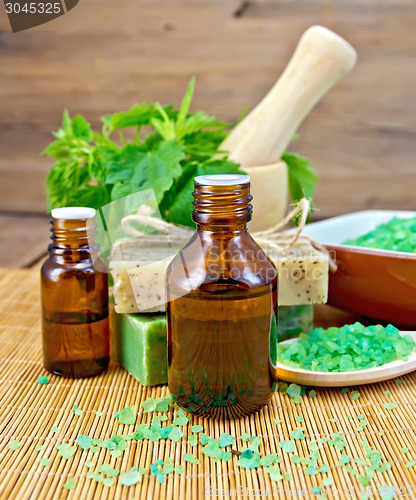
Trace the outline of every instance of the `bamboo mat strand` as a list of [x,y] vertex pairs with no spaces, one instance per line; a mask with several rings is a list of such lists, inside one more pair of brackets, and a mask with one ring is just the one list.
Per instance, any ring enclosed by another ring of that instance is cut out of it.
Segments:
[[[136,406],[137,423],[150,424],[155,413],[146,413],[140,405],[148,397],[156,398],[168,396],[167,386],[145,388],[122,369],[113,365],[103,375],[86,379],[64,379],[48,374],[49,384],[39,385],[36,378],[46,374],[42,362],[38,271],[0,269],[0,499],[89,500],[201,499],[211,497],[210,492],[221,491],[221,496],[234,494],[241,498],[318,498],[311,488],[323,485],[324,477],[333,481],[322,493],[322,498],[358,498],[362,487],[357,477],[338,464],[340,454],[349,455],[351,469],[363,475],[366,468],[353,462],[356,457],[367,459],[363,439],[372,449],[380,451],[382,462],[391,462],[391,469],[382,474],[376,471],[369,485],[375,492],[384,484],[402,489],[398,496],[411,497],[410,488],[416,487],[416,467],[405,467],[410,460],[416,460],[416,374],[410,374],[402,378],[400,384],[393,380],[356,388],[360,393],[359,399],[353,401],[350,393],[341,394],[340,389],[316,389],[317,395],[313,398],[304,395],[301,404],[295,404],[289,397],[278,392],[263,410],[252,416],[230,421],[195,418],[183,429],[184,435],[178,443],[165,438],[155,442],[147,440],[127,441],[126,450],[118,457],[111,456],[108,449],[99,447],[95,454],[78,446],[76,452],[68,461],[60,456],[56,447],[66,442],[73,446],[81,434],[102,440],[117,435],[131,433],[134,427],[120,425],[114,414],[127,406]],[[237,466],[238,456],[234,453],[228,462],[207,457],[201,451],[202,445],[191,447],[188,437],[194,424],[200,424],[208,436],[218,439],[223,432],[231,434],[235,440],[232,450],[240,450],[244,444],[240,436],[244,433],[261,438],[260,451],[262,455],[277,454],[282,460],[279,466],[282,474],[288,473],[292,480],[272,481],[264,467],[250,470]],[[124,473],[132,467],[142,467],[147,470],[141,481],[130,487],[122,486],[118,477],[110,488],[87,477],[87,461],[94,461],[93,471],[105,462]],[[304,426],[305,439],[296,439],[296,455],[309,457],[311,440],[316,440],[319,448],[318,467],[328,463],[328,471],[314,475],[305,474],[306,466],[294,463],[290,455],[279,448],[279,441],[294,439],[289,432]],[[169,474],[161,485],[150,471],[150,464],[170,456],[175,467],[183,464],[183,474]],[[341,432],[347,446],[342,451],[319,440]],[[199,460],[199,465],[184,462],[183,453],[193,453]],[[70,478],[76,478],[76,486],[70,492],[63,487]],[[8,447],[12,440],[20,441],[20,446],[14,451]],[[398,406],[391,411],[384,408],[385,402],[393,402]],[[359,415],[369,421],[360,431]],[[39,460],[49,458],[49,464],[41,468]],[[81,415],[75,415],[73,404],[83,411]],[[169,411],[167,426],[175,416]],[[43,445],[42,451],[36,451],[37,445]],[[59,429],[55,433],[51,430],[54,425]],[[377,493],[369,497],[381,498]]]

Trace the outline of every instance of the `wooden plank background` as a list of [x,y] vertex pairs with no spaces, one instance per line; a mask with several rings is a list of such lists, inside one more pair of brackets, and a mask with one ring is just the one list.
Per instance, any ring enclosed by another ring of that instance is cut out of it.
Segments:
[[310,25],[321,24],[337,32],[351,42],[360,54],[357,67],[320,102],[300,128],[301,137],[291,148],[310,157],[321,178],[317,196],[320,218],[366,208],[415,209],[416,109],[416,3],[412,0],[254,0],[240,2],[231,0],[82,0],[78,6],[59,19],[34,29],[12,35],[2,2],[0,12],[0,215],[45,214],[43,180],[51,162],[38,154],[51,139],[50,131],[59,128],[62,110],[67,107],[71,113],[82,113],[96,126],[104,113],[127,108],[141,100],[179,103],[190,76],[197,75],[197,87],[193,110],[202,109],[228,120],[236,120],[245,104],[252,108],[268,90],[285,67],[303,31]]

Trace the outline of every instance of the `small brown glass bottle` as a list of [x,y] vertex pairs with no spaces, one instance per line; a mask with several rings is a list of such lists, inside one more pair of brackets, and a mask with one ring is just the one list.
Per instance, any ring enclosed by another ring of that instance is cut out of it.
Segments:
[[52,230],[51,243],[48,248],[49,254],[41,269],[41,287],[44,367],[50,372],[65,377],[86,377],[98,374],[107,368],[109,361],[108,279],[107,273],[103,272],[102,265],[98,270],[92,261],[97,256],[98,248],[95,243],[94,209],[78,207],[52,209]]
[[249,193],[249,177],[242,175],[208,175],[195,178],[194,207],[193,217],[198,229],[190,241],[171,263],[167,271],[167,308],[169,351],[169,363],[168,374],[169,388],[175,401],[190,412],[203,416],[228,417],[240,417],[257,411],[269,401],[274,387],[271,366],[277,340],[277,275],[274,264],[250,236],[246,226],[251,217],[251,197]]

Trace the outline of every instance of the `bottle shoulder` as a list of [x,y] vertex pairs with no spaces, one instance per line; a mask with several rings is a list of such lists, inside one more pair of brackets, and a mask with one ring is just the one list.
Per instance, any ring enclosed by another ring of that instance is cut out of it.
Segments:
[[267,255],[249,234],[245,231],[232,236],[211,234],[209,235],[196,233],[187,245],[175,257],[168,268],[167,275],[167,286],[182,288],[186,290],[195,290],[207,285],[211,287],[215,285],[248,288],[255,288],[273,284],[276,280],[277,272],[275,266]]

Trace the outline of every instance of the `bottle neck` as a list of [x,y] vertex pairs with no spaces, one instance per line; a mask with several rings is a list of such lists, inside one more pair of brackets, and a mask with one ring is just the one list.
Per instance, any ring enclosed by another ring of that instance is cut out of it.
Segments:
[[195,199],[193,203],[194,207],[192,217],[197,226],[198,231],[217,232],[234,232],[246,231],[247,223],[252,219],[252,209],[249,183],[233,185],[204,185],[196,183],[193,195]]
[[51,221],[51,242],[48,248],[49,252],[54,255],[63,257],[66,262],[85,260],[90,259],[92,254],[96,253],[99,250],[95,243],[95,237],[96,235],[94,218],[82,219],[59,219],[53,218]]

